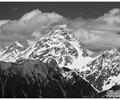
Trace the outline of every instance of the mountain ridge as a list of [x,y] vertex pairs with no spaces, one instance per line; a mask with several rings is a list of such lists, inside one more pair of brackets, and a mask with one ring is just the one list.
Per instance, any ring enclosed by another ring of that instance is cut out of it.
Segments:
[[14,62],[12,61],[14,57],[15,57],[21,52],[25,49],[24,46],[17,41],[15,42],[9,46],[3,49],[3,50],[0,54],[0,59],[1,61],[10,62]]
[[[87,53],[85,49],[82,45],[80,41],[72,34],[71,30],[66,24],[62,25],[58,25],[53,28],[47,35],[43,37],[34,45],[29,47],[25,50],[22,51],[18,48],[22,49],[25,47],[23,46],[18,42],[13,43],[12,45],[5,49],[1,55],[0,54],[1,61],[4,61],[9,63],[13,62],[17,68],[22,62],[22,66],[24,70],[24,66],[28,65],[28,69],[30,65],[33,68],[35,67],[34,63],[38,62],[42,62],[50,65],[45,65],[51,67],[55,64],[56,67],[57,65],[59,69],[64,71],[60,71],[63,78],[67,79],[74,80],[72,77],[73,77],[73,72],[85,81],[89,83],[94,89],[96,91],[99,93],[103,92],[111,88],[117,84],[118,85],[120,84],[120,80],[117,79],[120,77],[120,62],[119,64],[120,58],[120,53],[116,48],[109,50],[107,50],[103,53],[94,58],[91,58]],[[66,69],[70,70],[68,72],[64,70],[62,69]],[[2,54],[6,56],[2,58],[1,56]],[[30,60],[30,61],[28,64],[27,61]],[[73,81],[72,85],[73,83],[77,81]],[[13,47],[12,51],[11,48],[11,47]],[[34,64],[32,65],[29,64]]]

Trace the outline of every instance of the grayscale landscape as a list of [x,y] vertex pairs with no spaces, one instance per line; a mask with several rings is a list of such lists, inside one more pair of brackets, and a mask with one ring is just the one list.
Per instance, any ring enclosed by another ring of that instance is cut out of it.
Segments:
[[120,98],[120,2],[0,2],[0,97],[3,98]]

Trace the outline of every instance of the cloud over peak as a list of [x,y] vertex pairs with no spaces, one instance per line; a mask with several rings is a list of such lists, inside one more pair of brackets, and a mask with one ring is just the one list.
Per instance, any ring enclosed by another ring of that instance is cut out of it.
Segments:
[[[23,41],[21,42],[28,40],[32,40],[30,41],[34,40],[34,41],[44,34],[40,32],[44,30],[43,29],[47,28],[52,24],[56,23],[62,20],[63,18],[63,16],[58,14],[54,12],[49,13],[45,13],[37,9],[33,10],[32,11],[25,14],[18,20],[1,20],[0,23],[0,47],[2,43],[2,47],[4,47],[8,45],[14,41],[18,39],[20,40],[18,41]],[[8,42],[8,38],[9,36],[9,40]],[[39,33],[36,33],[37,32]]]
[[71,20],[55,12],[43,12],[38,9],[33,10],[30,12],[28,12],[22,16],[19,20],[1,20],[0,23],[0,47],[4,47],[7,46],[13,42],[17,40],[18,40],[21,42],[23,42],[23,44],[27,42],[30,45],[34,44],[37,41],[43,36],[48,33],[48,32],[50,28],[58,23],[62,24],[64,23],[69,24],[70,28],[72,28],[73,32],[77,38],[79,38],[83,44],[85,44],[87,48],[92,50],[101,49],[106,49],[114,47],[120,47],[120,35],[116,33],[120,33],[120,9],[116,8],[115,8],[106,13],[102,16],[99,17],[95,19],[82,19],[82,16],[79,16],[75,19],[71,19]]

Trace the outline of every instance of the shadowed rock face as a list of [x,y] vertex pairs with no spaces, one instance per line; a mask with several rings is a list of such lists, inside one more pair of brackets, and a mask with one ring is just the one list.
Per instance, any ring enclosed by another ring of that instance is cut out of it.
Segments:
[[[80,67],[86,59],[85,59],[88,55],[86,51],[81,44],[79,40],[76,39],[73,35],[71,31],[67,26],[68,25],[58,25],[52,30],[51,30],[49,34],[39,40],[36,44],[22,52],[16,54],[13,58],[13,60],[10,56],[9,62],[0,62],[0,84],[1,88],[0,89],[1,97],[92,97],[93,95],[94,90],[90,85],[89,83],[84,80],[73,71],[69,69],[75,69],[75,67]],[[12,50],[10,49],[11,52],[15,49],[13,47],[19,47],[19,45],[17,42],[17,46],[15,45],[9,46],[13,48]],[[67,77],[69,76],[64,76],[65,72],[70,74],[70,78]],[[79,60],[80,61],[81,61],[80,65],[78,65]],[[65,68],[62,67],[67,67]]]
[[[6,62],[1,62],[6,60],[4,58],[0,63],[0,97],[12,97],[17,98],[15,97],[24,98],[22,97],[36,98],[41,97],[48,98],[64,98],[62,97],[74,98],[78,97],[80,98],[85,97],[83,98],[97,97],[95,98],[101,97],[119,97],[120,87],[119,85],[117,88],[114,86],[120,84],[120,53],[116,50],[118,49],[109,50],[106,51],[95,59],[94,60],[90,57],[88,57],[88,55],[86,51],[81,44],[71,33],[70,29],[65,25],[59,25],[61,26],[57,26],[48,34],[37,42],[36,44],[22,52],[19,50],[22,46],[16,42],[14,46],[12,44],[3,54],[3,58],[5,54],[6,56],[7,54]],[[93,61],[92,62],[88,64],[89,61]],[[113,91],[117,89],[119,90],[117,91]],[[112,92],[112,96],[111,95]]]
[[[56,98],[71,97],[93,97],[94,93],[95,95],[96,93],[89,83],[85,82],[82,78],[78,76],[73,72],[70,70],[63,69],[59,69],[55,60],[53,59],[48,59],[45,63],[40,61],[24,60],[18,61],[20,62],[12,63],[4,62],[0,62],[0,97],[4,97],[6,98],[11,97],[18,98],[16,97],[22,98],[26,97],[33,98],[43,97],[45,98],[52,97]],[[72,77],[72,78],[63,77],[63,76],[61,73],[63,70],[71,73]]]

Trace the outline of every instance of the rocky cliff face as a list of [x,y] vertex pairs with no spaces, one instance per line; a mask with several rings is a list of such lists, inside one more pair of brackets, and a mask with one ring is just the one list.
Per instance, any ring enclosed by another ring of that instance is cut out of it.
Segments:
[[111,88],[116,85],[119,85],[120,83],[119,77],[120,73],[120,52],[116,49],[110,49],[112,50],[108,50],[104,52],[104,53],[100,55],[94,60],[86,66],[84,67],[88,70],[84,71],[79,70],[81,71],[79,71],[81,76],[93,86],[96,91],[101,92],[102,92]]
[[120,62],[120,54],[118,50],[116,49],[108,50],[98,56],[94,58],[89,57],[85,49],[82,45],[79,40],[78,41],[72,33],[72,32],[68,27],[67,25],[57,25],[45,36],[40,39],[36,44],[30,47],[28,47],[25,51],[23,46],[17,42],[13,44],[5,49],[3,51],[0,56],[1,61],[0,62],[0,96],[3,97],[107,97],[108,91],[112,89],[113,90],[117,85],[119,88],[120,80],[119,74],[120,72],[119,68]]
[[[65,25],[57,25],[55,28],[50,31],[48,35],[47,35],[41,39],[34,45],[31,47],[27,47],[29,48],[24,51],[20,52],[17,56],[13,57],[14,61],[13,60],[8,62],[0,62],[0,69],[1,73],[0,77],[1,89],[1,97],[77,97],[89,97],[92,92],[96,92],[91,86],[91,85],[73,72],[72,71],[76,65],[80,59],[82,64],[83,63],[82,61],[89,58],[88,55],[85,50],[82,46],[80,42],[73,36],[70,29]],[[68,79],[64,74],[68,72],[68,73],[71,73],[72,77]],[[85,91],[86,87],[90,89],[86,95]],[[70,69],[67,72],[66,69]],[[76,66],[79,67],[81,66]]]
[[76,39],[74,35],[73,35],[71,30],[69,29],[67,25],[58,25],[52,29],[47,35],[42,38],[34,45],[25,50],[25,51],[18,56],[17,60],[22,59],[28,59],[37,60],[44,61],[48,59],[49,57],[53,57],[57,62],[59,67],[70,67],[68,68],[73,69],[75,67],[79,67],[85,65],[89,61],[93,59],[90,57],[88,57],[88,55],[86,51],[80,42],[80,41]]
[[[38,60],[37,61],[29,60],[22,60],[16,63],[0,62],[0,96],[3,97],[91,97],[96,93],[89,83],[88,83],[78,76],[73,72],[70,71],[72,70],[60,69],[57,64],[57,62],[53,59],[51,58],[46,61],[47,62],[42,62]],[[72,78],[63,77],[62,73],[64,72],[68,72],[72,74]],[[88,91],[85,90],[88,89]]]
[[8,47],[7,47],[4,49],[3,50],[0,54],[0,61],[9,62],[13,62],[16,60],[14,59],[17,55],[18,56],[19,53],[25,50],[24,46],[18,42],[16,42],[12,44]]

